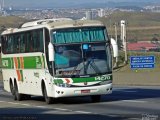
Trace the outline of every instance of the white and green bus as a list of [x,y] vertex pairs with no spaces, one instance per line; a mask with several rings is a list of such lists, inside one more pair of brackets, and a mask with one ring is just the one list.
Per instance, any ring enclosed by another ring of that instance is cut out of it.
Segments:
[[53,102],[54,98],[64,97],[85,96],[91,96],[91,100],[94,102],[100,101],[101,95],[110,94],[112,91],[112,64],[111,43],[108,37],[106,28],[101,22],[92,20],[81,20],[59,19],[47,19],[24,23],[21,27],[17,28],[11,28],[6,30],[1,34],[2,44],[2,50],[1,54],[2,60],[2,71],[4,86],[5,90],[12,93],[14,99],[19,101],[32,96],[44,96],[45,100],[48,104]]

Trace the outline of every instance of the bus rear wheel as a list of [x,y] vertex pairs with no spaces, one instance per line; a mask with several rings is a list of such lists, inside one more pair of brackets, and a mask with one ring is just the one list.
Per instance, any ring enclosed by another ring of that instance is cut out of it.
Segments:
[[48,98],[46,87],[44,85],[43,91],[43,95],[47,104],[52,104],[53,102],[53,98],[49,97]]
[[16,100],[17,100],[17,98],[15,94],[15,89],[12,82],[10,82],[10,90],[13,96],[13,99]]
[[16,100],[21,101],[23,97],[23,95],[19,93],[17,84],[15,83],[14,87],[15,91],[15,94]]
[[92,102],[96,103],[94,102],[100,102],[101,98],[101,95],[95,95],[91,96],[91,98]]

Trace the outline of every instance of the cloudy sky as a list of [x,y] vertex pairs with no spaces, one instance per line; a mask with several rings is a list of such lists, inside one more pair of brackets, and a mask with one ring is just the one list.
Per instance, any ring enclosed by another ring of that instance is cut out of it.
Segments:
[[[23,7],[40,7],[45,6],[43,7],[59,6],[57,7],[63,6],[61,7],[71,5],[73,4],[74,5],[89,3],[106,3],[110,1],[115,2],[131,2],[135,1],[137,2],[137,0],[4,0],[5,1],[5,5],[8,6]],[[138,0],[138,1],[143,2],[141,1],[146,2],[160,2],[160,0]]]

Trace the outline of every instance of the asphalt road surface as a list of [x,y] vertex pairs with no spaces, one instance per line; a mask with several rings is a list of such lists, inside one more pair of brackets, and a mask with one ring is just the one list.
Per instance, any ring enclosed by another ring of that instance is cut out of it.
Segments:
[[56,100],[54,104],[48,105],[47,105],[42,97],[33,97],[29,100],[19,101],[14,101],[11,94],[4,91],[2,81],[0,81],[0,120],[160,120],[160,87],[156,86],[148,86],[144,87],[138,86],[133,87],[127,86],[114,86],[113,93],[109,95],[102,96],[102,98],[101,102],[97,103],[91,103],[90,97],[63,98],[59,99]]

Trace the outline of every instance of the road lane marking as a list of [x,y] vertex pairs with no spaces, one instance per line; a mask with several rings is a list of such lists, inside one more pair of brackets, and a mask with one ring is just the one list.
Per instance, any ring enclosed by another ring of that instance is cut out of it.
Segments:
[[32,105],[28,104],[19,104],[25,106],[29,106],[30,107]]
[[[16,105],[20,105],[30,107],[35,107],[49,109],[47,108],[51,109],[50,107],[46,106],[39,106],[27,104],[23,104],[15,102],[14,102],[0,101],[0,103],[6,103]],[[85,114],[94,114],[92,112],[82,111],[76,111],[68,109],[58,108],[52,108],[52,109],[62,111],[66,111],[78,113]]]
[[82,111],[73,111],[77,113],[88,114],[94,114],[92,112]]
[[12,102],[5,102],[7,103],[17,105],[22,105],[20,103]]
[[54,109],[62,111],[68,111],[68,109],[56,108],[54,108]]
[[146,103],[148,101],[144,101],[134,100],[121,100],[124,102],[128,102],[141,103]]
[[48,108],[45,106],[36,106],[34,107],[43,108]]

